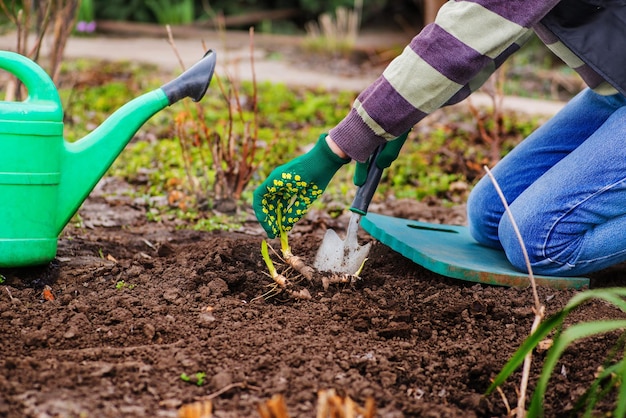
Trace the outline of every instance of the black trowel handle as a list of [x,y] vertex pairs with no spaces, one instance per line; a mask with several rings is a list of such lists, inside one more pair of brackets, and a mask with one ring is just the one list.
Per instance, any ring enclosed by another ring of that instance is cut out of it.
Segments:
[[376,161],[379,155],[387,143],[383,143],[377,148],[371,158],[365,183],[358,188],[354,199],[350,209],[351,211],[361,215],[366,215],[368,210],[369,205],[377,188],[382,176],[383,170],[377,166]]

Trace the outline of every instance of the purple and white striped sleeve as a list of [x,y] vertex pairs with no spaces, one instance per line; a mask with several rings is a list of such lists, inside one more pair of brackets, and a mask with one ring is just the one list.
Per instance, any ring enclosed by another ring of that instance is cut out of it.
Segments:
[[559,0],[455,0],[447,3],[442,7],[434,23],[426,26],[410,43],[399,56],[390,63],[379,78],[357,97],[350,112],[329,134],[333,140],[344,152],[357,161],[365,161],[378,145],[395,138],[408,130],[427,115],[440,107],[462,100],[478,88],[505,59],[518,49],[531,33],[530,27],[539,21]]

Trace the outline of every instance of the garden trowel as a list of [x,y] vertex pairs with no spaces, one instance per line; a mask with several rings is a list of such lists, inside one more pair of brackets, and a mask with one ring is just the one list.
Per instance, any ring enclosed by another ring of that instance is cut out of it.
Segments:
[[[363,229],[380,242],[388,246],[420,266],[447,277],[493,285],[525,287],[531,283],[528,274],[516,270],[508,261],[503,251],[479,245],[471,236],[468,227],[451,225],[427,223],[366,212],[384,171],[376,165],[376,161],[384,146],[382,144],[371,157],[366,182],[358,189],[354,200],[350,209],[352,213],[344,241],[331,229],[327,230],[314,262],[314,267],[320,271],[345,274],[354,274],[358,272],[369,253],[371,242],[363,246],[358,245],[357,234],[361,220]],[[589,286],[590,280],[586,277],[557,277],[534,275],[535,282],[539,285],[559,289],[572,288],[581,289]]]
[[383,170],[377,166],[376,159],[386,144],[379,146],[371,158],[365,183],[358,188],[350,209],[352,213],[347,229],[345,239],[341,239],[333,229],[328,229],[318,250],[313,266],[319,271],[346,274],[354,274],[358,272],[367,257],[371,246],[371,242],[364,245],[359,245],[357,236],[361,217],[367,214],[367,210],[381,178]]

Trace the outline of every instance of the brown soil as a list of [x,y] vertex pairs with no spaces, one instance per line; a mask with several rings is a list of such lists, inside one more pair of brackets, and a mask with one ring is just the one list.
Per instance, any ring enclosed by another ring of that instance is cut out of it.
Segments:
[[[314,417],[318,389],[334,389],[361,404],[373,396],[380,417],[481,417],[506,416],[506,407],[500,395],[482,396],[491,379],[528,333],[533,319],[531,290],[488,286],[452,280],[430,273],[381,244],[374,245],[362,279],[354,285],[332,286],[328,291],[310,286],[311,300],[295,300],[282,295],[264,300],[270,282],[260,255],[261,233],[252,217],[244,231],[207,233],[176,229],[174,225],[146,223],[144,209],[113,190],[123,190],[118,181],[105,178],[80,211],[84,227],[68,226],[59,241],[58,258],[47,266],[3,271],[6,281],[0,288],[0,417],[176,417],[179,406],[198,400],[212,399],[216,417],[258,416],[256,406],[277,394],[284,394],[290,417]],[[612,335],[585,340],[568,349],[553,378],[546,403],[547,416],[565,416],[617,339]],[[326,226],[339,230],[347,220],[310,215],[290,237],[295,252],[312,260]],[[447,210],[414,202],[400,202],[378,211],[433,221],[457,221],[463,217],[460,208]],[[623,317],[622,313],[600,302],[584,306],[572,320]],[[540,297],[550,313],[560,308],[575,292],[540,289]],[[593,283],[623,285],[623,269],[602,275]],[[519,373],[502,388],[510,404],[515,404]],[[531,388],[540,370],[542,354],[535,356]],[[43,289],[49,285],[56,299],[45,300]],[[198,372],[207,373],[203,381],[194,383]],[[191,383],[181,380],[182,373],[191,377]]]

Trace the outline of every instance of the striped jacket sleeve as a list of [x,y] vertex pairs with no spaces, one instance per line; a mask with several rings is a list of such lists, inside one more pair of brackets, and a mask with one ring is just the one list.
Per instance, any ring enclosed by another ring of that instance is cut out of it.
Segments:
[[377,146],[402,134],[430,113],[443,106],[461,101],[478,88],[531,34],[531,29],[559,0],[450,0],[440,10],[434,23],[427,25],[409,44],[400,55],[391,62],[377,80],[358,95],[349,114],[329,132],[330,136],[344,152],[357,161],[365,161]]
[[608,82],[588,64],[581,59],[560,40],[545,26],[540,22],[533,27],[534,31],[547,47],[567,65],[578,73],[586,84],[597,93],[603,95],[610,95],[618,93],[618,90]]

